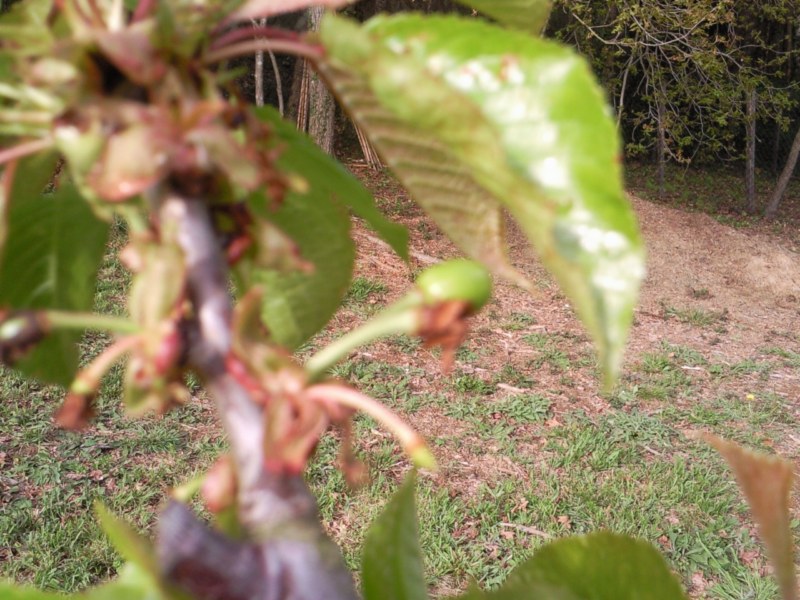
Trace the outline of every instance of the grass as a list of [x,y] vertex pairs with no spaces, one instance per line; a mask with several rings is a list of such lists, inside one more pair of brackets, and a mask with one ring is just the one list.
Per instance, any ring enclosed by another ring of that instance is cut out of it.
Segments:
[[[780,369],[797,369],[800,358],[795,337],[755,351],[752,357],[735,361],[685,345],[660,342],[633,360],[622,384],[601,412],[589,414],[579,401],[590,394],[576,387],[597,374],[584,336],[534,331],[535,318],[512,312],[500,326],[518,339],[524,358],[488,363],[502,353],[485,341],[469,343],[457,353],[456,371],[445,378],[414,362],[420,343],[399,335],[384,344],[408,365],[361,357],[337,365],[333,372],[429,430],[429,441],[443,467],[439,473],[422,473],[418,495],[420,533],[428,580],[436,597],[452,595],[473,580],[492,588],[549,538],[605,528],[643,538],[658,546],[686,583],[698,574],[709,581],[708,598],[768,600],[776,596],[742,499],[721,459],[705,446],[684,436],[687,429],[701,428],[766,450],[800,426],[791,398],[770,388],[766,377]],[[57,389],[26,382],[7,370],[0,375],[0,575],[47,589],[73,592],[112,575],[121,563],[93,521],[92,506],[99,499],[147,532],[169,487],[203,471],[224,448],[211,406],[201,399],[160,419],[125,420],[120,405],[122,370],[114,369],[98,400],[98,420],[84,435],[55,431],[49,419],[62,394]],[[335,465],[339,445],[334,435],[323,438],[306,476],[318,498],[321,517],[342,547],[349,566],[357,571],[365,530],[410,467],[396,443],[371,419],[359,416],[355,428],[357,452],[371,469],[372,480],[360,490],[350,490]],[[97,309],[120,313],[128,280],[116,260],[109,256],[98,285]],[[347,302],[357,308],[382,299],[388,287],[364,277],[354,280]],[[672,317],[702,328],[721,325],[722,317],[696,316],[676,308]],[[84,360],[100,351],[107,338],[87,335],[82,348]],[[550,374],[546,388],[536,380]]]
[[354,278],[345,298],[345,305],[353,306],[363,304],[372,300],[376,300],[386,292],[388,288],[384,283],[360,276]]
[[[744,204],[744,169],[737,165],[728,167],[693,165],[689,168],[671,163],[667,165],[664,197],[658,198],[657,173],[655,165],[642,162],[629,161],[625,169],[628,188],[637,195],[648,200],[661,202],[668,205],[709,214],[721,223],[738,228],[750,228],[759,222],[759,217],[743,214]],[[800,184],[795,177],[790,184],[779,211],[779,216],[791,225],[796,223],[798,218],[796,198],[800,198]],[[756,192],[758,205],[764,209],[774,188],[776,177],[759,168],[756,178]]]
[[698,327],[709,327],[722,324],[729,318],[726,310],[718,311],[708,310],[697,308],[679,308],[662,302],[662,309],[665,317],[670,318],[674,318],[683,323]]

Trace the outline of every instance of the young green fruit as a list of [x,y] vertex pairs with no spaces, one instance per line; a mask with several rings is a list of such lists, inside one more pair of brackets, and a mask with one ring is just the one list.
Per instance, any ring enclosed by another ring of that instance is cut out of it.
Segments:
[[492,284],[489,272],[481,265],[474,261],[466,259],[455,259],[432,266],[421,274],[416,281],[417,288],[421,291],[424,301],[428,304],[433,304],[451,301],[462,301],[467,302],[472,312],[480,310],[488,301],[491,296]]

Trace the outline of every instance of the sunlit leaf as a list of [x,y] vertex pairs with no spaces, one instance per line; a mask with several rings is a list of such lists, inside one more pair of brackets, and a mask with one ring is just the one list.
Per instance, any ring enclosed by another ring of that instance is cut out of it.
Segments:
[[551,0],[456,0],[461,4],[471,7],[507,26],[526,31],[530,33],[539,34],[547,24],[552,5]]
[[[53,194],[42,195],[35,193],[44,175],[38,173],[36,185],[30,189],[30,196],[12,197],[8,213],[8,232],[4,251],[0,263],[0,305],[16,309],[54,309],[83,311],[91,309],[94,295],[96,277],[104,252],[109,224],[97,219],[83,199],[71,185],[63,185]],[[26,374],[46,381],[68,385],[78,366],[77,344],[81,333],[61,330],[52,333],[15,366]]]
[[281,146],[284,159],[290,161],[293,166],[301,170],[303,177],[309,181],[312,186],[317,186],[333,195],[341,202],[349,207],[386,241],[401,258],[408,261],[408,230],[403,226],[387,219],[378,209],[371,194],[362,184],[337,161],[324,152],[306,135],[300,132],[290,123],[283,119],[273,107],[264,107],[256,110],[257,115],[262,119],[272,124],[274,134],[280,142],[286,144]]
[[[452,160],[443,164],[446,177],[437,187],[460,187],[468,177],[491,198],[509,209],[571,300],[596,342],[608,384],[616,376],[643,272],[643,251],[635,219],[623,193],[617,133],[601,91],[584,61],[568,48],[473,19],[444,16],[401,15],[375,18],[363,27],[329,14],[323,23],[322,38],[328,55],[320,67],[375,146],[414,194],[414,178],[425,179],[443,166],[422,152],[416,153],[415,139],[434,140]],[[448,233],[459,226],[441,209],[430,212]],[[412,147],[404,152],[391,145],[411,141]],[[339,74],[348,70],[355,75],[338,81]],[[459,245],[474,256],[474,249],[462,241]],[[457,201],[446,200],[448,209]]]
[[355,120],[368,131],[368,135],[385,162],[389,165],[415,200],[436,222],[441,229],[469,256],[486,264],[494,273],[530,290],[533,289],[529,281],[510,264],[507,253],[503,210],[500,204],[476,181],[468,167],[462,162],[431,132],[410,126],[383,106],[370,90],[368,82],[354,70],[337,68],[334,63],[326,63],[320,66]]
[[793,478],[793,465],[778,457],[757,453],[707,433],[703,438],[716,448],[728,463],[733,471],[750,507],[770,557],[784,600],[795,600],[798,596],[796,572],[794,562],[790,507],[790,495]]
[[415,477],[412,473],[394,495],[381,514],[373,523],[368,531],[363,551],[362,568],[362,589],[365,600],[424,600],[428,598],[418,537],[415,498]]
[[[339,306],[349,286],[355,255],[355,248],[350,236],[350,220],[346,210],[332,199],[327,190],[312,185],[306,193],[290,191],[276,212],[267,208],[267,201],[263,194],[254,194],[249,205],[262,216],[275,224],[298,244],[302,259],[311,263],[314,268],[312,273],[297,272],[283,273],[272,270],[248,270],[241,289],[245,290],[254,285],[263,285],[268,292],[264,297],[262,316],[273,338],[281,344],[291,348],[297,348],[325,325]],[[291,157],[283,156],[280,161],[281,168],[293,171],[297,168]]]
[[686,595],[664,559],[653,546],[643,541],[624,536],[604,532],[559,540],[544,546],[532,558],[518,566],[499,589],[491,592],[483,592],[473,589],[458,600],[688,600]]

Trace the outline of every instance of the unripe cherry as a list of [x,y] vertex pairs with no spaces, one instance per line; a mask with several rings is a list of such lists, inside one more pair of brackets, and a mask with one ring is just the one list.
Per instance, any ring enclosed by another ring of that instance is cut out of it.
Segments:
[[487,303],[491,296],[492,282],[489,272],[481,265],[474,261],[466,259],[455,259],[438,264],[427,269],[417,278],[416,285],[421,292],[426,304],[436,304],[449,301],[463,301],[469,304],[471,312],[477,312]]

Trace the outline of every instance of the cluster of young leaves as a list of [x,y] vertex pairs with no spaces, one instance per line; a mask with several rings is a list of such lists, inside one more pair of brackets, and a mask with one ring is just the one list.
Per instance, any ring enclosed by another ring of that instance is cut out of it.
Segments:
[[743,148],[741,132],[746,120],[745,91],[754,90],[758,93],[757,118],[773,120],[785,127],[787,111],[791,108],[790,82],[784,80],[785,67],[791,55],[791,45],[782,34],[795,16],[796,6],[791,0],[776,0],[756,5],[730,1],[693,0],[679,3],[660,0],[605,2],[590,0],[567,1],[556,0],[557,9],[567,17],[553,27],[555,35],[579,48],[590,61],[613,100],[625,133],[628,153],[634,155],[652,147],[657,142],[659,122],[666,130],[666,150],[676,161],[685,162],[695,157],[704,158],[739,156]]

